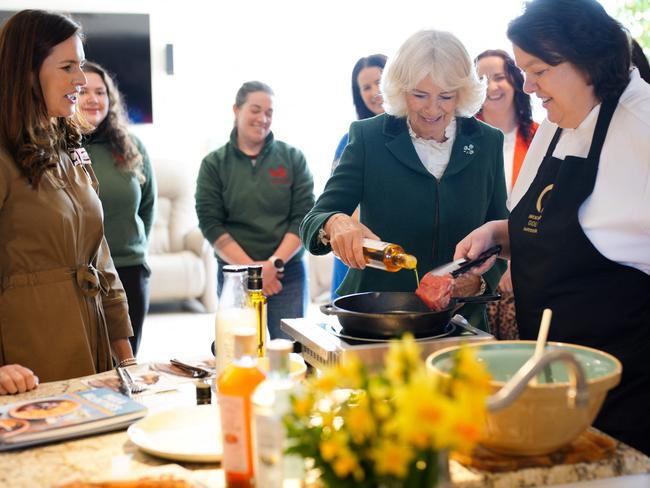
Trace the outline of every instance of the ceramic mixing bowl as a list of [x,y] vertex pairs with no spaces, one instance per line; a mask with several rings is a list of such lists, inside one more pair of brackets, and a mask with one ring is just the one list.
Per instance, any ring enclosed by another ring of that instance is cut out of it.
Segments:
[[[496,452],[511,455],[537,455],[550,453],[571,442],[592,424],[609,390],[619,383],[622,369],[621,364],[614,356],[595,349],[571,344],[548,342],[546,352],[558,349],[572,353],[583,368],[587,382],[588,398],[586,407],[570,406],[566,396],[570,388],[570,369],[565,362],[556,362],[544,368],[537,378],[537,383],[531,381],[521,395],[508,406],[498,411],[488,412],[486,435],[479,441],[482,445]],[[478,360],[484,363],[492,378],[491,385],[493,394],[500,390],[504,385],[533,355],[535,348],[535,341],[497,341],[468,344],[462,347],[475,349]],[[453,356],[459,345],[432,353],[426,360],[427,368],[434,374],[448,375],[453,361]]]

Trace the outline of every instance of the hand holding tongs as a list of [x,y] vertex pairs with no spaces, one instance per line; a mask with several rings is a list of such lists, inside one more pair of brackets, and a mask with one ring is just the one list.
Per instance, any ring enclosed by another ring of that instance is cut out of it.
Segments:
[[499,244],[488,249],[479,255],[476,259],[470,260],[465,258],[461,258],[441,266],[435,268],[428,273],[439,277],[450,273],[453,278],[456,278],[473,268],[482,264],[494,255],[496,255],[501,251],[501,247]]
[[187,364],[180,361],[176,359],[170,359],[171,364],[188,373],[194,378],[203,378],[210,375],[209,371],[205,369]]

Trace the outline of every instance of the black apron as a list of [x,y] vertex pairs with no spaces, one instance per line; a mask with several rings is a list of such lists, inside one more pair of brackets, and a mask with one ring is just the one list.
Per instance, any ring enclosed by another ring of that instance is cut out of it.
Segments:
[[[603,350],[617,357],[623,364],[622,384],[610,391],[594,426],[650,455],[650,276],[639,270],[609,260],[594,247],[582,230],[578,217],[580,206],[593,191],[602,148],[612,116],[618,103],[616,98],[602,103],[587,159],[568,155],[564,161],[552,156],[562,131],[558,128],[530,188],[511,213],[508,224],[511,250],[511,271],[516,300],[516,313],[521,339],[536,339],[543,309],[549,307],[554,312],[548,340],[578,344]],[[645,213],[650,209],[637,209]]]

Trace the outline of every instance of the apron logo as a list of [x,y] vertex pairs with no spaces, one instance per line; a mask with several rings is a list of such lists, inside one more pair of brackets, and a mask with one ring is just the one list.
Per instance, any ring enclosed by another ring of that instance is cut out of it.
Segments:
[[536,209],[540,215],[543,211],[543,200],[546,195],[552,190],[554,185],[552,184],[549,185],[543,189],[538,198],[536,204]]
[[554,184],[550,184],[541,191],[539,196],[537,199],[535,207],[537,211],[537,214],[532,213],[528,215],[528,220],[527,224],[523,227],[524,232],[533,234],[537,234],[540,221],[541,221],[545,201],[548,197],[553,188]]

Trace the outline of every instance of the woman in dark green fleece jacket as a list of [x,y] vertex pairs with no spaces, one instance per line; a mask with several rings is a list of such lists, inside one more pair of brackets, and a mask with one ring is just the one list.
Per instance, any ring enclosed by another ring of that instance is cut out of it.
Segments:
[[220,295],[223,282],[223,264],[261,264],[263,268],[263,292],[268,298],[268,326],[271,338],[288,337],[280,329],[280,319],[303,317],[307,303],[307,282],[302,248],[298,234],[299,224],[314,203],[313,180],[302,151],[275,139],[270,129],[273,115],[273,92],[269,86],[258,81],[243,83],[237,94],[234,107],[235,125],[228,143],[207,155],[202,162],[197,180],[196,207],[200,227],[206,239],[213,245],[219,263],[218,290]]
[[84,143],[100,186],[99,196],[103,206],[105,235],[119,276],[126,292],[134,335],[129,338],[134,354],[138,351],[142,335],[143,324],[149,305],[149,282],[150,270],[146,263],[148,239],[153,224],[156,200],[156,188],[154,175],[148,155],[140,140],[128,133],[128,121],[119,90],[104,68],[88,61],[83,67],[87,80],[86,86],[82,87],[80,95],[80,107],[85,119],[96,128]]
[[[455,246],[467,233],[499,215],[502,219],[507,215],[501,132],[473,118],[483,102],[485,87],[478,81],[472,61],[464,47],[451,33],[430,30],[417,32],[405,42],[383,73],[382,85],[386,114],[351,124],[349,142],[335,171],[315,205],[301,224],[300,233],[303,244],[313,254],[324,254],[332,250],[351,268],[338,290],[339,294],[373,291],[412,291],[417,287],[413,273],[407,270],[391,273],[365,267],[362,251],[362,238],[367,237],[400,244],[418,259],[418,270],[420,277],[436,266],[452,260]],[[478,294],[484,281],[488,289],[494,290],[506,265],[501,263],[481,277],[469,277],[457,280],[463,295]],[[475,326],[486,329],[484,305],[467,305],[460,311]],[[361,224],[355,222],[349,216],[359,204]]]

